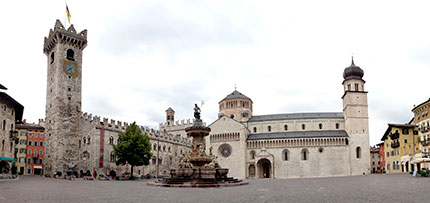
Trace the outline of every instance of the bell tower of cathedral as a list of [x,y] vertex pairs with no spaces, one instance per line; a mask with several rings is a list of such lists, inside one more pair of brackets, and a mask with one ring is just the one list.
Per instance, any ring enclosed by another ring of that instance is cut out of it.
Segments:
[[82,81],[82,53],[87,44],[87,29],[78,33],[72,24],[67,30],[58,19],[54,28],[49,31],[48,37],[45,37],[43,51],[47,57],[47,82],[46,105],[46,149],[46,164],[45,169],[46,173],[53,174],[60,172],[63,174],[68,170],[69,165],[75,163],[78,159],[79,122],[81,109],[81,101],[82,93],[81,89]]
[[364,72],[360,67],[355,65],[353,58],[351,65],[345,69],[343,75],[344,79],[343,83],[344,89],[344,95],[342,96],[343,104],[343,109],[345,121],[345,130],[349,136],[349,149],[350,169],[351,175],[369,174],[370,162],[369,163],[370,156],[369,135],[368,112],[367,92],[364,88],[365,81],[363,79]]

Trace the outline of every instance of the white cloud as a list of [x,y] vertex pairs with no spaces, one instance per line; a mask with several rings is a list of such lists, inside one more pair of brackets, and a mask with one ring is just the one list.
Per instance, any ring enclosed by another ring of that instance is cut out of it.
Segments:
[[[341,111],[342,81],[342,72],[350,63],[350,55],[354,54],[356,63],[365,71],[366,88],[369,92],[369,111],[371,144],[378,143],[388,123],[409,121],[413,104],[418,104],[428,99],[427,82],[430,74],[429,45],[430,29],[427,25],[429,3],[425,1],[404,2],[398,1],[218,1],[123,1],[83,1],[76,0],[68,2],[72,17],[72,22],[77,30],[88,29],[88,45],[84,52],[83,73],[83,110],[96,114],[128,122],[136,121],[142,125],[156,125],[164,120],[164,110],[170,106],[176,110],[176,118],[191,118],[193,104],[205,99],[202,115],[206,122],[210,123],[216,118],[218,111],[217,103],[237,86],[240,91],[254,100],[254,114],[312,111]],[[57,18],[64,21],[64,1],[8,1],[0,3],[0,17],[2,21],[2,33],[0,38],[2,62],[0,80],[2,84],[9,88],[8,92],[25,106],[24,117],[34,121],[44,117],[46,78],[46,59],[42,52],[43,40]]]

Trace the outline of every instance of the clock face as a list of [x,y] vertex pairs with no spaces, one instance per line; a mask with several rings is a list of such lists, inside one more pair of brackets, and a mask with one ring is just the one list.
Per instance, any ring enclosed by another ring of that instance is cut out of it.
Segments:
[[64,72],[69,75],[75,77],[77,76],[77,64],[72,62],[66,61],[64,61]]
[[229,157],[231,154],[231,147],[228,145],[222,145],[220,148],[220,152],[223,157]]

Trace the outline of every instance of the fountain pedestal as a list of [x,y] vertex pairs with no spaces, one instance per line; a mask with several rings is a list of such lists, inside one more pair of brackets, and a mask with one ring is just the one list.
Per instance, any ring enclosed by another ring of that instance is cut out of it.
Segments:
[[194,115],[196,119],[194,125],[185,129],[187,135],[193,137],[192,151],[189,155],[185,155],[184,159],[179,168],[171,169],[170,174],[170,178],[164,179],[147,184],[153,186],[176,187],[209,187],[232,186],[244,185],[249,183],[236,179],[227,177],[229,169],[221,168],[216,161],[216,157],[211,154],[207,155],[205,149],[204,137],[209,135],[211,129],[205,126],[200,118],[200,109],[196,106]]

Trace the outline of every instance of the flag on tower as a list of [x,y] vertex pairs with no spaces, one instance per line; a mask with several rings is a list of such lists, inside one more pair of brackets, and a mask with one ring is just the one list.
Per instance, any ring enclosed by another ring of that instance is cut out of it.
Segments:
[[68,19],[69,24],[70,23],[70,19],[71,17],[67,4],[66,5],[66,11]]

